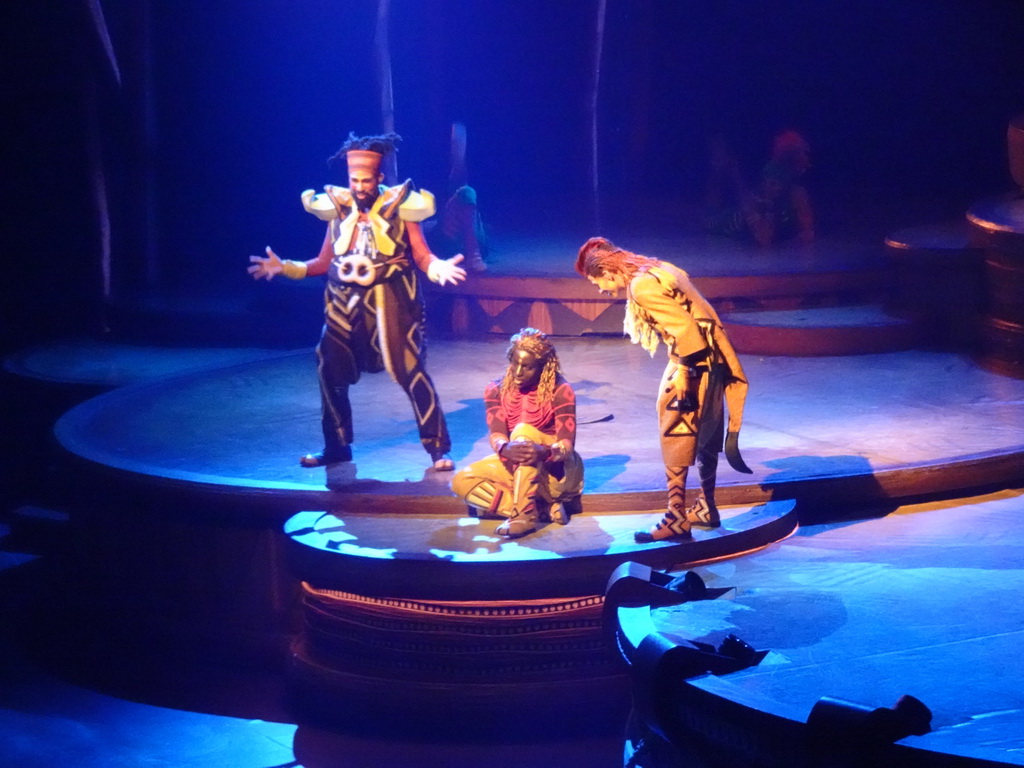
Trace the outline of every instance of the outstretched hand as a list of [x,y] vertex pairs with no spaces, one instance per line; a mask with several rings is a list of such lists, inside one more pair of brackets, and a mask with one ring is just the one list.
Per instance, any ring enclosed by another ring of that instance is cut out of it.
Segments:
[[443,286],[449,283],[454,284],[463,281],[466,277],[466,270],[457,265],[464,260],[463,254],[458,254],[448,259],[436,259],[431,262],[427,269],[428,278],[433,282]]
[[247,269],[248,273],[255,279],[262,279],[270,280],[283,271],[283,262],[271,248],[267,245],[266,250],[267,257],[263,257],[255,255],[250,256],[251,265]]

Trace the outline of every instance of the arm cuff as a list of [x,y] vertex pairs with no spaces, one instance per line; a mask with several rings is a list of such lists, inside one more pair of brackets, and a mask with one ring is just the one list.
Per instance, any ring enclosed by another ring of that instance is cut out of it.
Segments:
[[548,459],[550,461],[555,462],[563,460],[568,453],[572,451],[572,446],[565,440],[559,440],[551,445],[551,452]]
[[282,263],[282,274],[287,278],[295,280],[302,279],[307,275],[307,264],[304,262],[300,262],[292,260],[284,260]]

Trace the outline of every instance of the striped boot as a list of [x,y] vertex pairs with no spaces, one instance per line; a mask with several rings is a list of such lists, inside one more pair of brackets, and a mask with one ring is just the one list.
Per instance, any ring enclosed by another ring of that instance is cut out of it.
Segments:
[[688,467],[666,467],[666,478],[668,493],[667,511],[660,521],[654,526],[647,530],[634,532],[634,538],[637,543],[648,543],[673,538],[687,539],[692,538],[691,523],[687,518],[685,504],[685,491],[688,472]]
[[675,507],[669,507],[665,514],[657,524],[649,529],[634,532],[634,538],[637,543],[648,543],[672,538],[687,539],[692,539],[691,524],[686,518],[686,512]]

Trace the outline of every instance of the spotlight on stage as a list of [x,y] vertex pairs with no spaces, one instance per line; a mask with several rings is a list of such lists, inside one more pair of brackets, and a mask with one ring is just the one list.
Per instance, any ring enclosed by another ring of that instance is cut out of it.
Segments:
[[900,697],[892,708],[875,708],[838,698],[822,697],[813,707],[807,719],[808,736],[811,747],[818,753],[858,751],[882,747],[912,735],[923,735],[929,732],[932,714],[928,707],[913,696],[905,695]]

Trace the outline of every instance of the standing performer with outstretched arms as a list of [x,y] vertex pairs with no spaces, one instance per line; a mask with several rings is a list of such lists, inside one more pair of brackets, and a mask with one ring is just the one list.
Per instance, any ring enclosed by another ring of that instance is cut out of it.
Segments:
[[300,197],[306,210],[329,224],[320,252],[313,260],[302,262],[280,259],[268,245],[266,257],[252,256],[249,271],[253,277],[270,279],[279,274],[295,279],[327,274],[324,327],[316,352],[322,404],[323,450],[300,457],[303,467],[317,467],[352,460],[353,425],[348,389],[364,373],[386,371],[404,389],[413,408],[421,441],[436,471],[449,471],[455,468],[449,455],[451,443],[438,394],[426,369],[422,293],[413,264],[440,286],[465,279],[461,253],[443,261],[430,252],[419,223],[435,213],[434,197],[428,191],[413,191],[411,179],[396,187],[382,186],[381,162],[399,139],[396,134],[349,138],[336,157],[346,157],[349,187],[327,186],[321,195],[307,189]]

